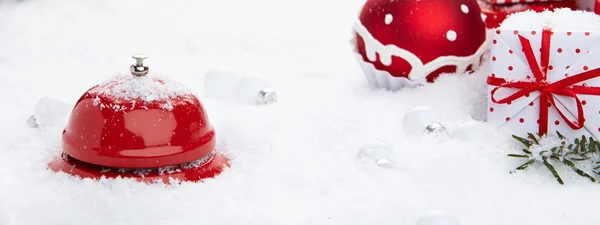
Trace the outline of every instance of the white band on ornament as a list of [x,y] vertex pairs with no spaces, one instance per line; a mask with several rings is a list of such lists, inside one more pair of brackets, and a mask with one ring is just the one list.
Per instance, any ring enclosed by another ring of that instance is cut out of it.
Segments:
[[412,69],[408,75],[409,80],[422,80],[426,78],[426,76],[439,69],[445,66],[456,66],[456,73],[465,73],[470,64],[473,70],[477,69],[480,65],[480,57],[487,51],[489,43],[488,39],[485,40],[475,53],[469,56],[441,56],[425,64],[415,55],[413,53],[394,45],[384,45],[371,35],[365,26],[359,20],[355,22],[354,27],[355,32],[361,36],[365,45],[365,53],[370,61],[375,62],[377,59],[376,54],[379,54],[379,56],[381,63],[388,66],[391,65],[391,57],[393,56],[400,57],[410,64]]

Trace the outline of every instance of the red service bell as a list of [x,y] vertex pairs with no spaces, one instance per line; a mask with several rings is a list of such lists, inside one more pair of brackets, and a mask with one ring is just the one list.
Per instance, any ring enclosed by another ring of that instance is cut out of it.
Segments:
[[198,181],[218,175],[229,165],[229,161],[215,150],[215,132],[200,101],[186,86],[164,79],[147,76],[149,69],[143,62],[145,55],[134,55],[137,64],[131,66],[131,75],[116,77],[93,87],[84,93],[77,102],[62,135],[63,154],[49,164],[49,168],[56,172],[60,171],[83,178],[98,179],[102,177],[111,178],[122,177],[150,183],[158,180],[168,184],[174,179],[180,181]]

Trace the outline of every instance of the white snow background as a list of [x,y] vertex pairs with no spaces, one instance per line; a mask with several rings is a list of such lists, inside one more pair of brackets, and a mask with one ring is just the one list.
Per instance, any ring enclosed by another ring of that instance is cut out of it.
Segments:
[[[406,137],[401,126],[404,111],[415,105],[430,105],[442,115],[444,124],[450,128],[469,119],[485,120],[485,68],[474,74],[442,77],[437,83],[393,93],[370,88],[351,52],[351,28],[365,0],[304,0],[300,1],[266,0],[171,1],[149,0],[27,0],[21,2],[5,0],[0,2],[0,181],[0,224],[236,224],[284,225],[305,224],[382,225],[415,224],[419,217],[435,210],[446,211],[458,217],[464,225],[572,224],[583,225],[600,224],[595,207],[600,201],[600,187],[562,167],[558,169],[567,185],[560,186],[546,169],[535,167],[512,175],[508,172],[524,162],[505,155],[518,152],[507,137],[491,132],[489,141],[483,144],[431,137]],[[88,88],[118,73],[128,73],[132,55],[139,52],[147,53],[150,70],[184,83],[199,94],[225,152],[231,159],[232,167],[219,176],[201,183],[188,183],[172,186],[140,184],[130,180],[81,180],[48,171],[45,165],[60,152],[61,127],[38,130],[29,128],[25,122],[32,113],[36,101],[47,95],[59,95],[74,103]],[[279,95],[279,103],[265,106],[251,106],[202,96],[204,74],[212,68],[228,67],[243,75],[259,75],[273,83]],[[360,147],[368,140],[384,140],[394,145],[396,169],[386,169],[357,161],[356,156]]]

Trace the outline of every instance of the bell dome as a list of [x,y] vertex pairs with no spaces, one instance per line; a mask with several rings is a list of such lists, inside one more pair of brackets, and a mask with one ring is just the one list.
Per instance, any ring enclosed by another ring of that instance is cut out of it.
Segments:
[[[138,174],[141,170],[150,171],[166,167],[183,167],[174,171],[193,168],[189,165],[204,166],[218,159],[223,166],[228,165],[226,159],[215,152],[215,131],[202,104],[189,88],[182,84],[153,74],[148,75],[149,69],[143,62],[146,57],[142,55],[133,55],[137,62],[130,67],[131,75],[119,75],[89,89],[77,101],[62,135],[63,151],[62,164],[79,164],[79,174],[93,174],[97,167],[104,171],[115,170],[117,174],[129,171],[133,174]],[[211,171],[223,169],[213,166]]]

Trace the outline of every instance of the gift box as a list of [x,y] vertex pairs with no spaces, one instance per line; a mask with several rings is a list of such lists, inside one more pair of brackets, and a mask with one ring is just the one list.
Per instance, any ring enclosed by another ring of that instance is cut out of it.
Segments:
[[574,0],[485,0],[487,3],[492,4],[498,5],[499,4],[509,4],[528,3],[536,3],[555,2],[561,2],[576,1]]
[[600,0],[577,0],[577,5],[578,9],[583,10],[595,12],[596,14],[600,14]]
[[519,4],[503,5],[497,5],[491,4],[483,0],[478,0],[479,5],[483,14],[483,18],[487,28],[496,28],[511,14],[524,11],[531,10],[538,12],[541,12],[547,10],[553,11],[554,9],[563,8],[577,9],[579,3],[575,1],[550,2],[536,3]]
[[488,89],[488,106],[487,121],[497,126],[502,131],[507,131],[511,134],[524,136],[528,133],[554,134],[558,131],[570,138],[582,137],[580,135],[592,136],[599,140],[600,134],[600,56],[600,17],[592,12],[574,11],[567,9],[558,9],[553,12],[548,11],[540,13],[529,11],[514,14],[504,21],[500,27],[493,32],[490,56],[490,74],[487,79]]

